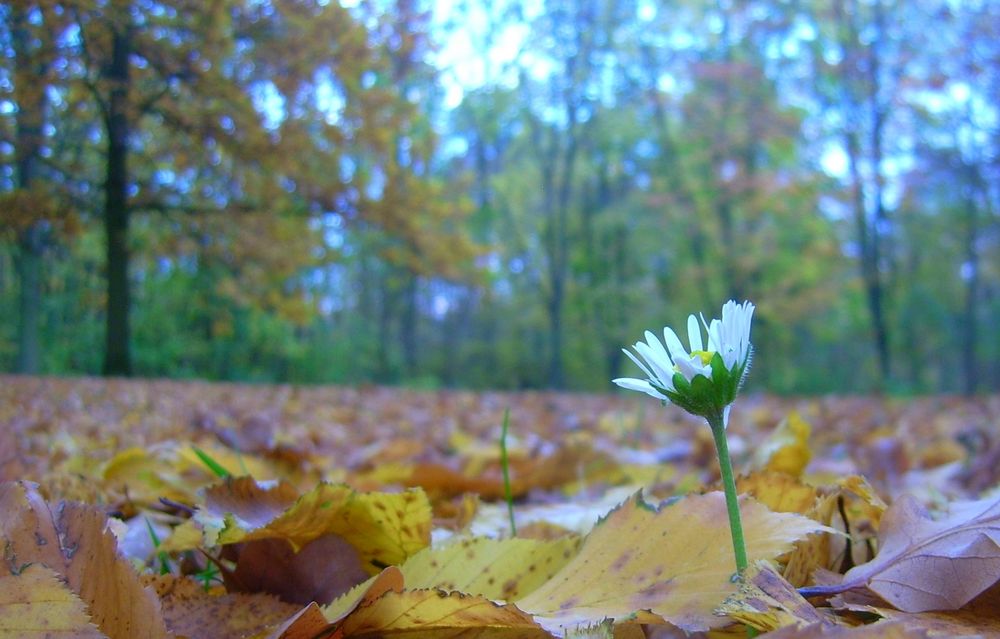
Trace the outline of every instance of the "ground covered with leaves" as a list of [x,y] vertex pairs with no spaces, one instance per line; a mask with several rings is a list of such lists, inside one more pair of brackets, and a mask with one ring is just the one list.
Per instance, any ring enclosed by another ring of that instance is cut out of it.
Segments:
[[[521,638],[550,637],[747,636],[747,626],[773,637],[863,637],[1000,636],[1000,397],[915,399],[742,397],[734,408],[730,430],[751,567],[741,582],[733,579],[734,561],[710,430],[681,411],[636,397],[535,393],[418,392],[384,388],[326,388],[0,377],[0,636],[341,638],[374,636]],[[513,523],[505,496],[503,453],[507,456]],[[504,412],[511,412],[505,450],[500,445]]]

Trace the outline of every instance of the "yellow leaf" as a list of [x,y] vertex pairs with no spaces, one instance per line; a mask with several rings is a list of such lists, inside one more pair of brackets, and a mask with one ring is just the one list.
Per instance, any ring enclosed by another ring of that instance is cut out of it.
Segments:
[[808,515],[813,511],[817,502],[817,489],[786,473],[773,471],[759,471],[737,479],[737,487],[740,494],[748,494],[775,512],[789,512]]
[[[612,512],[588,535],[579,553],[553,578],[516,604],[533,615],[551,631],[594,623],[608,617],[617,621],[637,618],[645,623],[665,619],[687,631],[703,630],[726,623],[712,612],[736,588],[732,580],[735,569],[724,495],[716,492],[698,496],[690,496],[657,510],[645,504],[638,494]],[[826,527],[799,515],[773,512],[753,500],[743,499],[741,508],[749,558],[769,560],[790,550],[794,542]]]
[[371,575],[387,566],[399,564],[430,543],[431,511],[429,501],[421,489],[413,489],[398,493],[360,493],[345,485],[322,483],[296,499],[292,489],[285,484],[264,487],[249,477],[230,479],[206,491],[206,505],[196,513],[194,519],[203,532],[205,544],[210,546],[273,538],[286,539],[297,552],[307,543],[330,533],[339,535],[357,549],[363,565]]
[[792,411],[778,426],[763,444],[757,449],[755,457],[756,465],[764,470],[786,473],[794,477],[800,477],[812,456],[812,452],[809,446],[809,439],[811,432],[811,425],[796,411]]
[[30,639],[48,637],[68,637],[84,639],[98,639],[106,637],[90,622],[85,603],[65,585],[54,571],[39,564],[30,564],[18,574],[0,577],[0,636]]
[[787,626],[805,627],[815,624],[834,625],[832,620],[820,614],[807,600],[800,596],[794,587],[765,562],[752,563],[746,571],[738,593],[731,596],[718,608],[719,612],[763,632],[767,632]]
[[387,592],[392,591],[399,592],[403,590],[404,579],[399,567],[391,566],[352,589],[322,609],[323,615],[334,622],[338,622],[360,606],[370,604]]
[[516,538],[501,540],[480,537],[461,540],[439,549],[424,549],[400,566],[407,588],[436,588],[509,601],[526,596],[557,573],[576,553],[581,542],[578,537],[572,536],[549,541]]
[[499,605],[485,598],[436,590],[410,590],[402,592],[389,591],[370,604],[359,607],[341,621],[332,637],[375,636],[404,636],[408,638],[452,636],[460,635],[464,638],[547,639],[551,636],[528,615],[513,605]]

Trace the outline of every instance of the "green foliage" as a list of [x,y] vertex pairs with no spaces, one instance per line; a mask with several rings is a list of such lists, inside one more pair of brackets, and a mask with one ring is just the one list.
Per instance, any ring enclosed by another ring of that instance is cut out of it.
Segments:
[[[525,14],[520,57],[501,65],[486,51],[470,53],[486,72],[481,87],[466,87],[460,104],[444,103],[448,73],[430,53],[450,34],[417,4],[249,3],[225,0],[196,15],[174,1],[135,4],[133,13],[106,14],[99,3],[79,3],[79,42],[71,36],[63,3],[33,3],[4,11],[0,85],[0,370],[16,370],[27,333],[20,325],[23,291],[39,295],[36,330],[43,374],[98,374],[102,368],[108,302],[106,236],[102,223],[108,130],[101,111],[112,87],[102,74],[116,21],[138,16],[174,38],[155,38],[135,27],[128,176],[132,370],[138,375],[306,383],[389,383],[432,389],[450,386],[611,390],[608,380],[631,370],[620,349],[644,329],[679,322],[690,309],[712,309],[731,297],[758,304],[754,341],[760,356],[750,388],[786,393],[972,391],[1000,387],[1000,280],[997,226],[996,122],[979,109],[996,91],[997,14],[992,6],[956,8],[945,17],[893,2],[864,6],[849,15],[828,2],[756,5],[688,2],[638,12],[629,4],[552,2]],[[502,2],[463,27],[462,36],[486,45],[506,30],[518,6]],[[43,228],[38,285],[18,275],[25,228]],[[831,156],[853,159],[860,171],[828,169]],[[42,123],[42,142],[23,133]],[[882,74],[858,75],[877,61]]]

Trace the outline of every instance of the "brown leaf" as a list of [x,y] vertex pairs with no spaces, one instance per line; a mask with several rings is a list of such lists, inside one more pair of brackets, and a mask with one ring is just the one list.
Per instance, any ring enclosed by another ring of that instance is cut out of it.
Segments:
[[812,639],[816,638],[829,639],[928,639],[929,635],[924,631],[908,628],[900,623],[881,622],[857,627],[818,625],[802,627],[790,626],[765,634],[768,639]]
[[879,552],[873,560],[852,569],[845,574],[841,584],[833,588],[817,588],[813,594],[829,594],[859,587],[866,587],[899,609],[908,612],[960,609],[1000,579],[1000,498],[953,503],[946,518],[932,520],[916,498],[904,495],[887,510],[882,518],[879,534]]
[[192,579],[164,575],[154,577],[150,581],[161,598],[163,615],[170,630],[179,636],[195,639],[237,639],[272,629],[284,622],[299,611],[299,606],[280,602],[275,597],[264,594],[234,594],[216,595],[206,592],[202,586]]
[[0,484],[0,531],[4,544],[4,562],[0,566],[0,575],[17,574],[28,564],[36,563],[44,565],[63,577],[70,588],[86,604],[94,624],[111,638],[146,637],[164,638],[168,636],[157,599],[140,584],[138,577],[127,561],[118,553],[114,536],[106,530],[106,516],[95,508],[77,503],[60,503],[54,513],[41,498],[35,486],[27,482]]
[[832,621],[818,612],[811,604],[798,594],[794,587],[765,562],[755,562],[748,567],[738,593],[728,598],[717,611],[761,631],[768,632],[785,626],[834,625]]
[[310,603],[291,618],[271,632],[264,635],[256,635],[255,638],[260,637],[267,639],[317,639],[328,636],[324,631],[332,627],[316,603]]
[[310,541],[297,553],[285,539],[263,539],[236,545],[235,557],[236,567],[233,572],[224,572],[227,586],[231,592],[268,593],[276,595],[283,601],[303,605],[313,602],[324,605],[367,579],[369,575],[362,567],[357,550],[339,535],[327,534]]
[[[844,599],[850,598],[854,603],[847,603],[837,606],[843,610],[874,614],[915,631],[923,631],[935,637],[1000,637],[1000,584],[997,584],[976,598],[968,605],[957,611],[924,612],[916,613],[904,612],[884,606],[881,601],[864,603],[864,597],[855,595],[856,591],[845,594]],[[834,598],[830,604],[834,604],[838,598]]]

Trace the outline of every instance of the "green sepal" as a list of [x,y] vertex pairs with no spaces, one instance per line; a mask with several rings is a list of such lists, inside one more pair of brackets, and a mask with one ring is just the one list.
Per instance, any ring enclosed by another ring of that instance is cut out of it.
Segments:
[[721,407],[725,406],[733,402],[735,399],[738,376],[726,368],[723,358],[717,351],[711,359],[710,364],[712,371],[712,380],[717,388],[719,405]]

